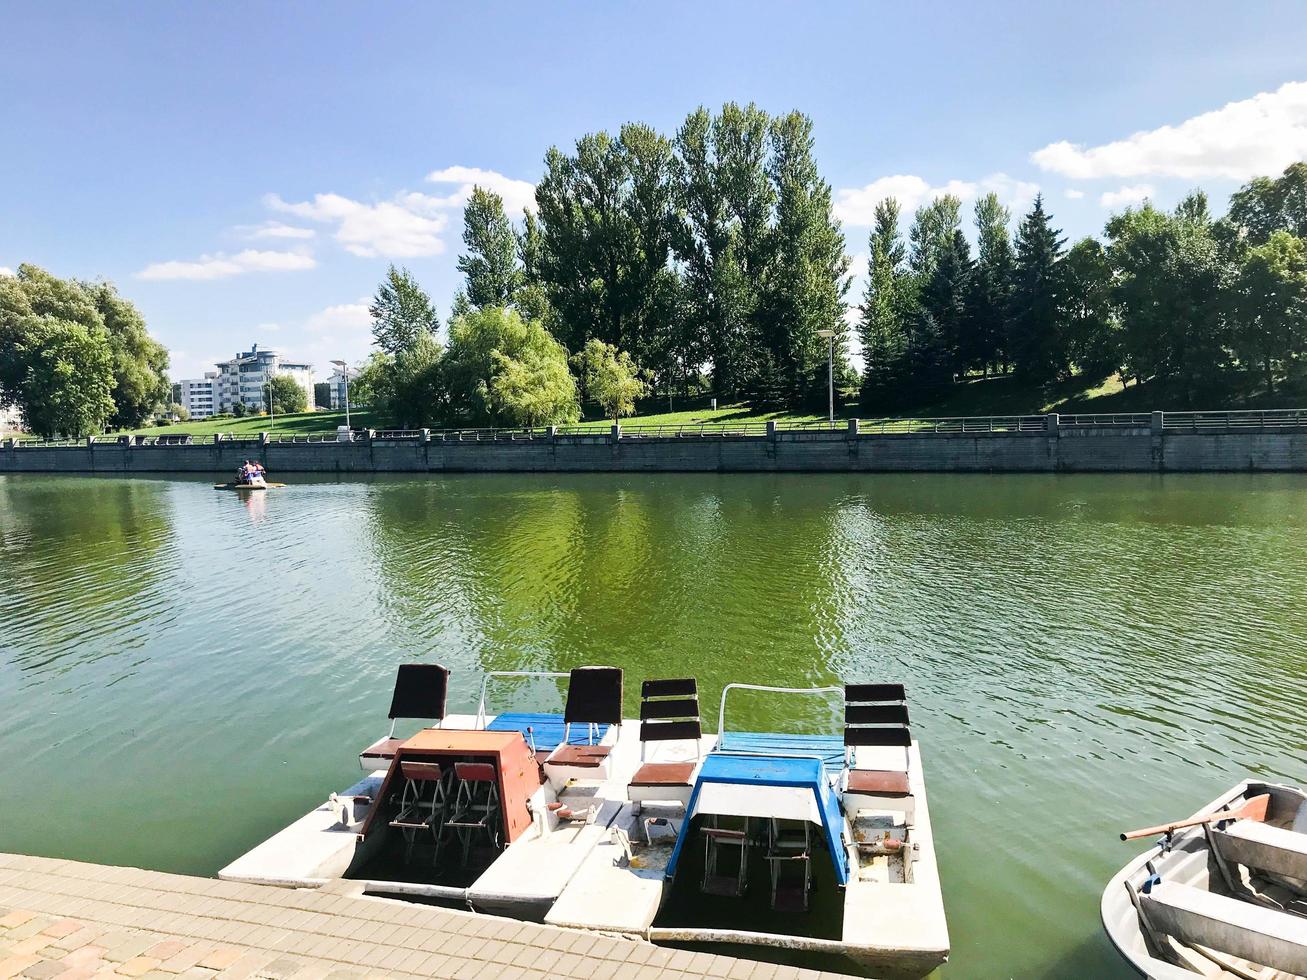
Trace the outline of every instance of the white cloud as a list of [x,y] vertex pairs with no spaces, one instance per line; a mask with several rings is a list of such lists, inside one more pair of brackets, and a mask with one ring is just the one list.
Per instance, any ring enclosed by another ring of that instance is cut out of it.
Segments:
[[1113,208],[1140,203],[1152,197],[1155,192],[1151,185],[1141,184],[1140,185],[1124,186],[1117,190],[1105,192],[1099,198],[1100,205],[1107,208]]
[[281,326],[274,322],[265,322],[257,325],[255,331],[259,333],[277,333],[281,331]]
[[0,275],[9,276],[15,275],[14,270],[8,267],[0,266]]
[[443,252],[446,244],[438,237],[448,221],[442,213],[432,214],[428,199],[421,195],[409,194],[393,201],[367,204],[332,193],[315,195],[311,201],[288,203],[274,193],[264,197],[265,204],[273,210],[294,215],[304,219],[335,225],[334,237],[347,251],[359,256],[409,257],[435,255]]
[[1019,211],[1031,202],[1039,189],[1035,183],[1019,180],[999,171],[973,182],[955,179],[934,186],[920,176],[900,174],[883,177],[860,188],[844,188],[837,190],[834,208],[836,216],[846,225],[868,227],[874,224],[875,206],[888,197],[896,198],[905,216],[909,216],[918,207],[939,196],[951,194],[966,202],[992,190],[1007,206]]
[[263,251],[250,249],[231,255],[220,253],[202,256],[196,261],[173,260],[151,264],[136,274],[138,278],[149,280],[208,280],[228,278],[250,272],[303,270],[314,268],[317,263],[311,255],[300,252]]
[[1061,140],[1032,153],[1031,160],[1043,169],[1077,179],[1153,176],[1191,179],[1213,177],[1243,180],[1255,175],[1279,173],[1288,163],[1307,157],[1307,82],[1288,82],[1273,92],[1264,92],[1188,119],[1176,125],[1138,132],[1126,138],[1090,148]]
[[356,302],[329,306],[309,317],[305,323],[306,329],[316,332],[329,330],[348,333],[371,329],[372,322],[368,299],[361,299]]
[[1081,199],[1085,196],[1084,191],[1072,188],[1065,191],[1065,197],[1072,200],[1077,200]]
[[869,256],[865,253],[858,253],[849,257],[850,262],[847,274],[852,277],[854,288],[866,278],[869,270]]
[[237,226],[236,231],[244,237],[257,240],[264,239],[284,239],[305,240],[314,238],[317,234],[314,229],[289,225],[278,221],[267,221],[262,224],[253,226]]
[[504,202],[505,210],[509,217],[515,219],[520,216],[524,208],[535,209],[535,186],[531,182],[508,177],[497,172],[473,167],[453,166],[431,172],[426,178],[430,183],[459,185],[457,190],[443,200],[448,201],[450,207],[461,207],[476,185],[500,195]]

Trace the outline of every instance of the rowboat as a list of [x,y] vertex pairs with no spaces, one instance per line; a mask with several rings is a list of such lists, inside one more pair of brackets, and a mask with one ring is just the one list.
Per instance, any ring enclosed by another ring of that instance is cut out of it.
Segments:
[[287,487],[286,483],[270,482],[261,480],[257,482],[245,483],[234,482],[215,484],[213,489],[233,491],[244,493],[248,492]]
[[1138,973],[1160,980],[1191,980],[1196,977],[1248,980],[1285,980],[1307,977],[1307,792],[1291,786],[1246,779],[1186,820],[1121,835],[1124,839],[1160,835],[1154,845],[1127,864],[1106,886],[1100,905],[1103,925],[1113,945]]

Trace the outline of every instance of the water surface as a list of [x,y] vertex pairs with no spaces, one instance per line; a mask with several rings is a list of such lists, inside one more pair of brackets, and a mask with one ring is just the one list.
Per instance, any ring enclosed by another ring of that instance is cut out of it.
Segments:
[[[0,794],[7,800],[0,849],[209,875],[353,778],[358,749],[383,731],[395,664],[434,659],[454,669],[451,708],[472,709],[482,669],[557,669],[604,662],[626,667],[631,708],[642,677],[697,674],[710,726],[722,686],[733,679],[800,687],[854,679],[905,680],[923,752],[954,954],[944,977],[1126,975],[1100,931],[1096,902],[1104,882],[1136,849],[1115,839],[1123,828],[1185,815],[1243,776],[1307,781],[1307,479],[1301,476],[497,475],[310,482],[243,501],[200,480],[0,476]],[[742,698],[732,703],[731,724],[772,728],[828,724],[826,709]]]

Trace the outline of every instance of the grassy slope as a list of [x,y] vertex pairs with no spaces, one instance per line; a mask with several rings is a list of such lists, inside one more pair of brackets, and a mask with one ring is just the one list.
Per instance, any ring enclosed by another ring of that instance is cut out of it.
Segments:
[[[1047,387],[1030,386],[1008,376],[971,380],[952,386],[945,396],[895,405],[886,410],[863,412],[855,402],[837,409],[838,417],[872,416],[946,417],[965,416],[1138,412],[1179,407],[1181,402],[1150,385],[1122,387],[1118,378],[1099,379],[1079,377]],[[317,412],[277,417],[271,426],[266,416],[178,423],[169,427],[134,430],[146,434],[184,433],[210,437],[213,433],[254,434],[264,431],[297,435],[332,432],[345,421],[343,412]],[[820,415],[754,409],[747,405],[731,405],[714,410],[705,408],[624,418],[623,424],[689,425],[703,422],[770,419],[803,421],[824,417]],[[1307,401],[1307,391],[1286,388],[1272,398],[1263,396],[1235,402],[1224,400],[1201,406],[1210,409],[1296,407]],[[351,424],[356,427],[384,427],[387,423],[365,411],[351,412]],[[606,420],[593,420],[581,424],[594,429],[606,429],[611,423]]]

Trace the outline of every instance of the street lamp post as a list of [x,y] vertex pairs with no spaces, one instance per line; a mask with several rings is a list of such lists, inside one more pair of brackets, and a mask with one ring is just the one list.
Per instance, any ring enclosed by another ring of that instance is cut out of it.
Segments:
[[350,415],[349,400],[348,377],[348,367],[345,361],[341,360],[332,360],[331,363],[339,368],[343,377],[344,387],[344,394],[346,421],[346,427],[350,429]]
[[828,352],[828,421],[834,422],[833,362],[833,354],[835,331],[827,329],[817,331],[817,336],[829,341]]
[[264,387],[267,391],[268,399],[268,406],[270,425],[270,430],[275,430],[275,417],[274,394],[271,385],[271,377],[264,383]]

